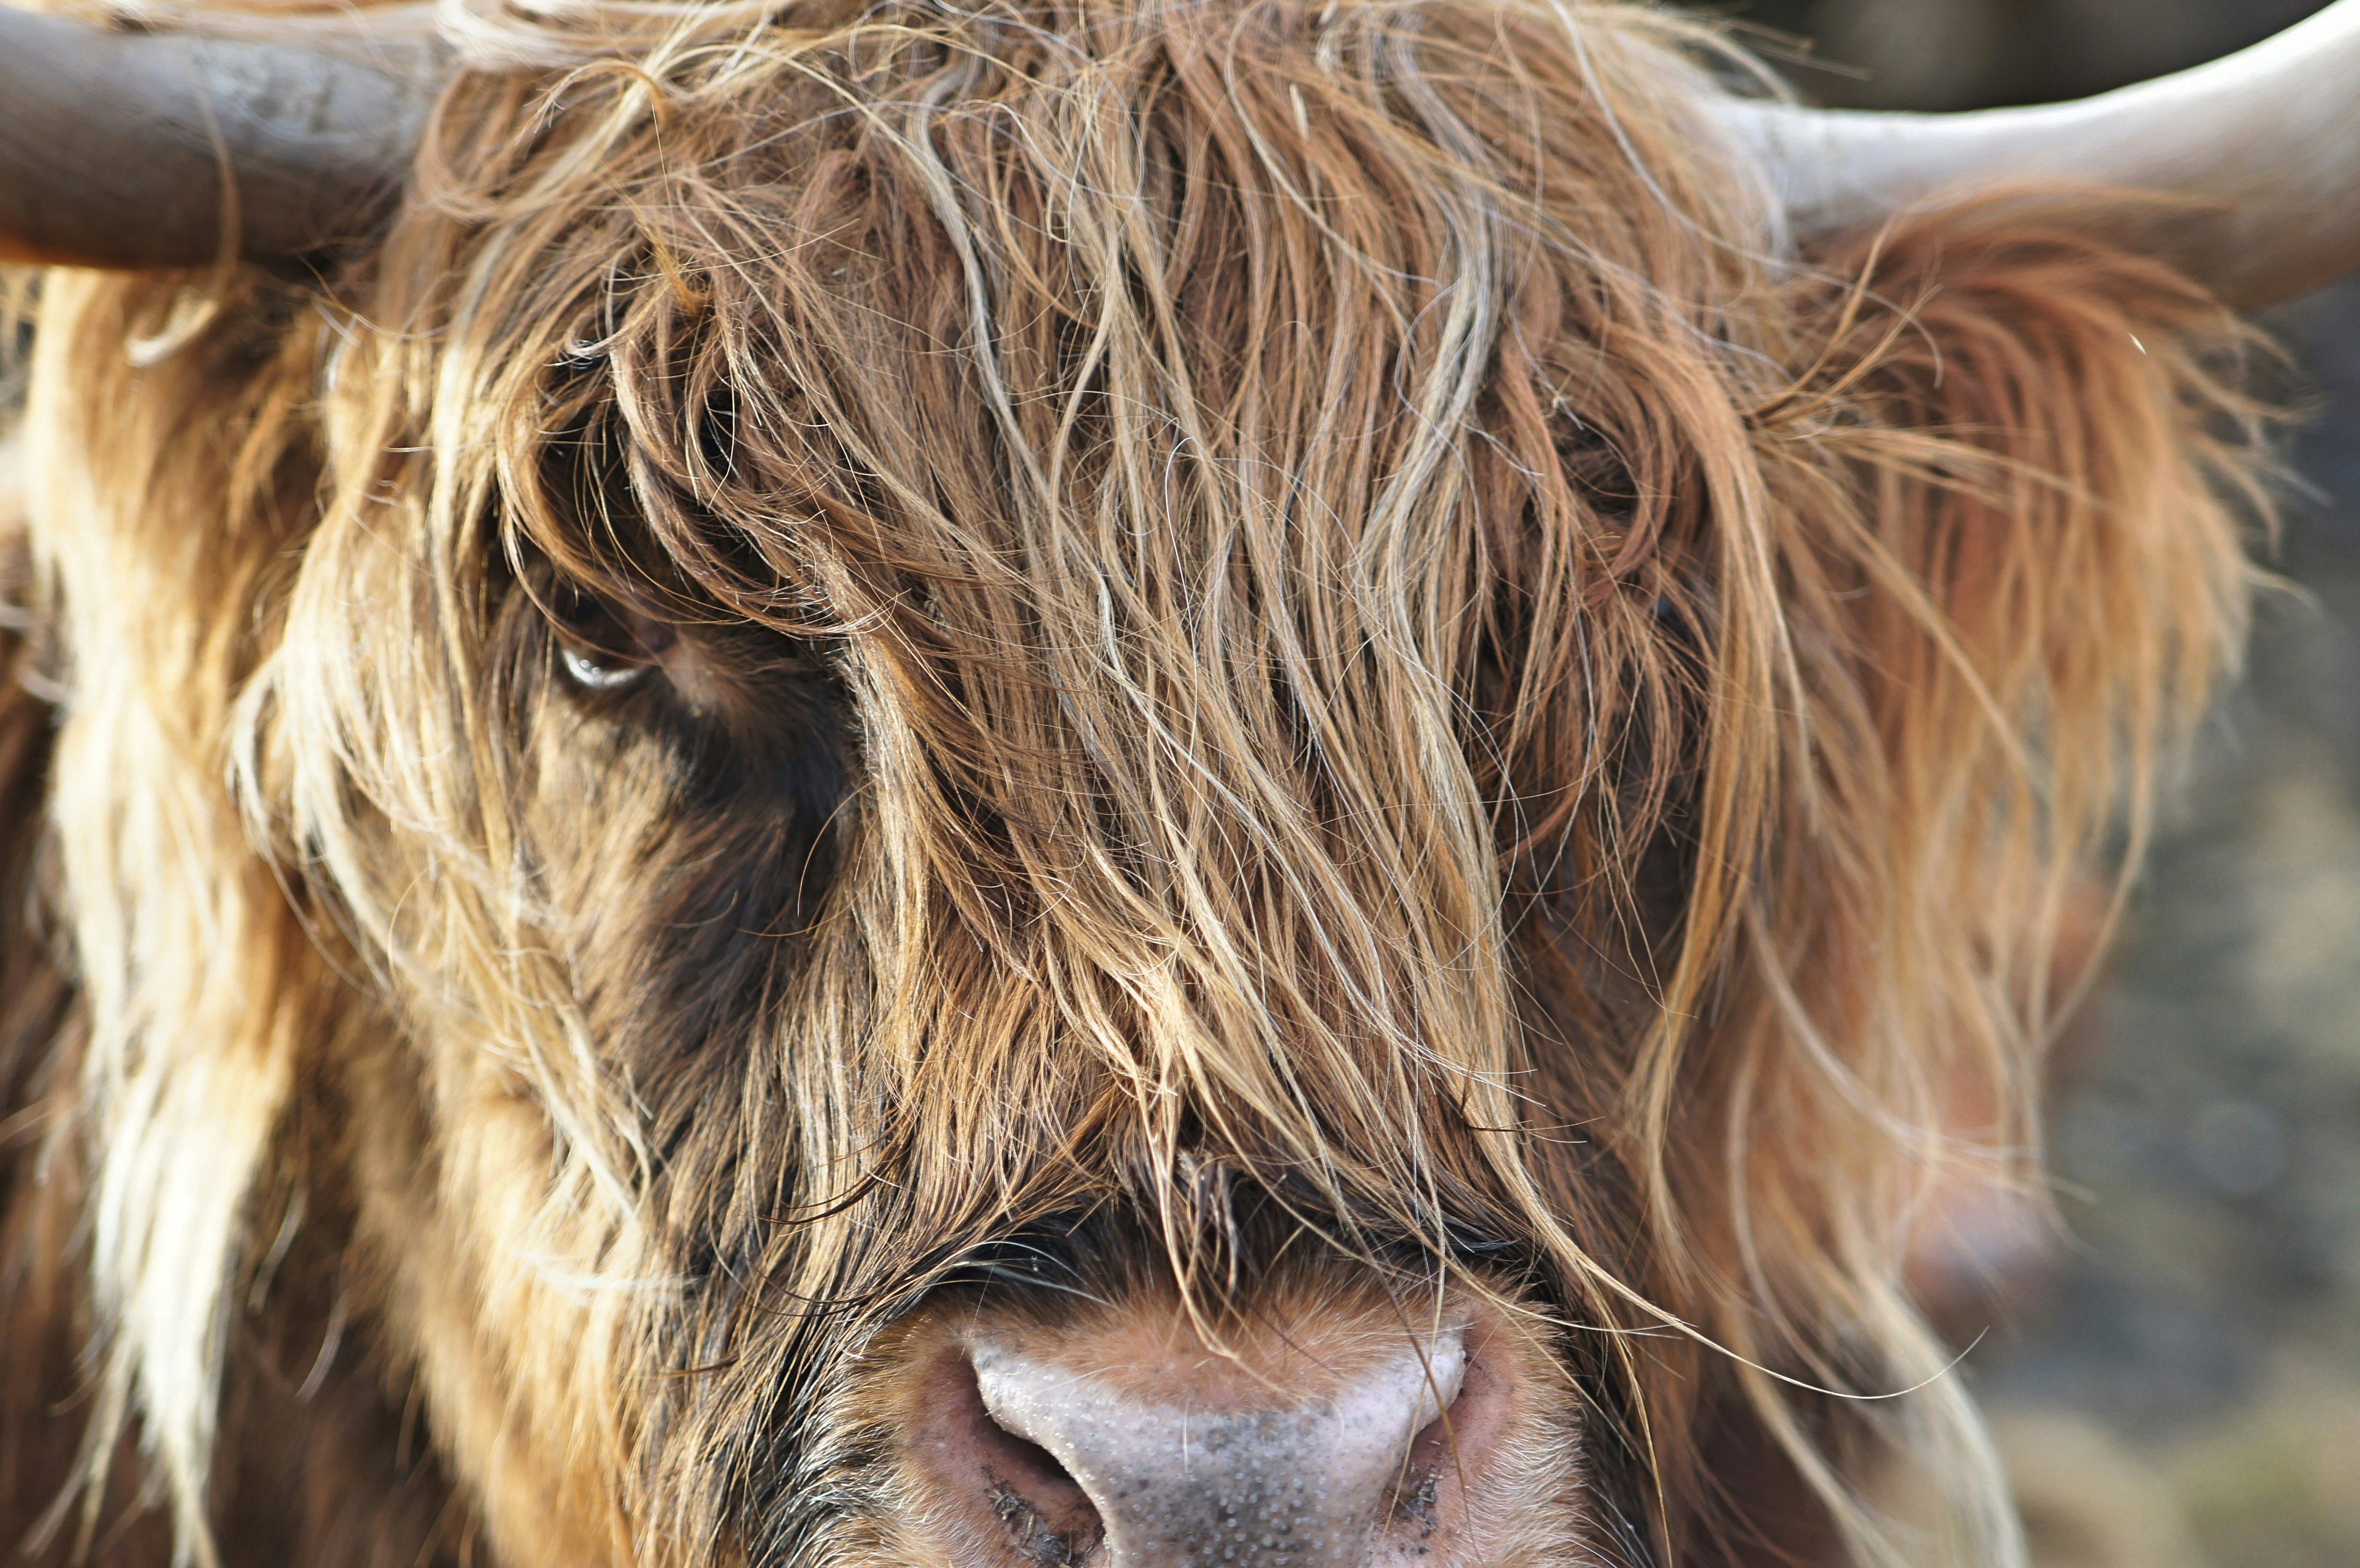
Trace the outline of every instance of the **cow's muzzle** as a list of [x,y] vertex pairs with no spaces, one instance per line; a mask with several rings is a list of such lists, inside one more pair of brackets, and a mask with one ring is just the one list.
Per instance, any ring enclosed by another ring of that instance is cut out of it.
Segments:
[[1215,1329],[1198,1323],[1174,1299],[1092,1310],[1076,1323],[1000,1316],[970,1303],[921,1326],[909,1344],[905,1467],[911,1526],[955,1568],[1363,1568],[1415,1562],[1425,1568],[1469,1568],[1526,1561],[1535,1523],[1568,1514],[1577,1466],[1567,1391],[1534,1335],[1489,1301],[1425,1301],[1419,1324],[1403,1302],[1320,1301]]

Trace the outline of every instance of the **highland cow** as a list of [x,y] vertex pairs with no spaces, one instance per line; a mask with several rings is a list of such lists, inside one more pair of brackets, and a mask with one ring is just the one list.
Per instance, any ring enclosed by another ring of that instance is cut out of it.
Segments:
[[[1605,0],[563,2],[355,16],[211,9],[138,34],[0,14],[0,226],[31,349],[0,542],[0,1531],[49,1563],[1179,1568],[2018,1563],[2023,1548],[1975,1415],[1906,1281],[1950,1192],[2039,1190],[2035,1095],[2060,920],[2134,869],[2163,765],[2234,648],[2267,468],[2232,311],[2360,261],[2355,115],[2356,0],[2256,55],[2094,104],[1941,123],[1811,115],[1707,27]],[[1902,1536],[1863,1499],[1906,1465],[1948,1487],[1950,1541]]]

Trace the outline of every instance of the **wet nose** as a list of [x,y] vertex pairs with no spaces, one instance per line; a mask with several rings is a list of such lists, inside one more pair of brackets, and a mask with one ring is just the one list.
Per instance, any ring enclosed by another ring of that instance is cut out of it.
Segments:
[[[1459,1397],[1465,1365],[1464,1334],[1454,1330],[1421,1344],[1404,1334],[1395,1354],[1331,1380],[1310,1396],[1231,1368],[1195,1388],[1149,1385],[1073,1365],[1072,1360],[984,1341],[973,1346],[973,1365],[983,1410],[1001,1431],[1050,1454],[1095,1510],[1102,1538],[1093,1560],[1112,1568],[1367,1568],[1390,1526],[1431,1506],[1434,1480],[1416,1462],[1416,1442]],[[1031,1507],[1011,1486],[1003,1506]]]
[[1111,1296],[1070,1314],[1056,1304],[1003,1308],[956,1297],[913,1315],[875,1348],[876,1421],[899,1451],[890,1559],[941,1568],[1501,1568],[1513,1563],[1579,1561],[1579,1409],[1544,1343],[1490,1302],[1458,1294],[1422,1314],[1368,1287],[1264,1298],[1212,1334],[1173,1295]]

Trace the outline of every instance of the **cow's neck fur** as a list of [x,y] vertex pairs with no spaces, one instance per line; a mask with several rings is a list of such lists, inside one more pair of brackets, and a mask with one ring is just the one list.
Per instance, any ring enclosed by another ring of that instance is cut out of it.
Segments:
[[[102,1494],[89,1497],[79,1487],[95,1389],[85,1225],[86,1167],[76,1112],[87,1020],[56,931],[55,850],[45,811],[59,710],[58,647],[39,602],[8,449],[0,445],[0,1555],[40,1568],[163,1568],[177,1559],[171,1519],[154,1509],[135,1427],[118,1435]],[[219,1464],[209,1484],[216,1531],[233,1563],[325,1568],[438,1568],[460,1562],[477,1526],[442,1475],[440,1457],[404,1390],[401,1366],[379,1353],[377,1318],[343,1278],[351,1224],[335,1180],[309,1188],[303,1215],[246,1276],[245,1300],[230,1318],[223,1356]],[[330,1118],[314,1114],[310,1131],[321,1137]]]

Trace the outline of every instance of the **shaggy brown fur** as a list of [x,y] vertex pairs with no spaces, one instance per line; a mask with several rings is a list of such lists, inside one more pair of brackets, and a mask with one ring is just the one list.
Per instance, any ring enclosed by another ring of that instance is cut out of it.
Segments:
[[[3,706],[13,1344],[38,1343],[0,1454],[81,1431],[82,1488],[40,1539],[132,1563],[162,1550],[106,1499],[145,1475],[184,1557],[235,1563],[905,1563],[889,1327],[1040,1268],[1064,1289],[1170,1291],[1213,1345],[1250,1334],[1274,1252],[1409,1312],[1436,1287],[1491,1293],[1565,1371],[1586,1495],[1532,1499],[1601,1563],[1929,1559],[1851,1500],[1879,1465],[1929,1465],[1957,1494],[1960,1561],[2006,1563],[2020,1550],[1978,1423],[1902,1284],[1917,1210],[1947,1181],[2035,1181],[2032,1091],[2055,926],[2112,830],[2143,842],[2158,765],[2236,639],[2244,577],[2228,501],[2252,495],[2251,414],[2228,389],[2240,329],[2179,277],[2088,240],[2032,196],[1928,213],[1799,263],[1711,115],[1710,40],[1648,8],[1590,1],[629,6],[452,13],[467,56],[391,231],[314,292],[263,277],[46,279],[25,441],[43,648],[66,718],[22,691]],[[2001,1114],[1988,1147],[1947,1138],[1941,1100],[1964,1075]],[[23,1531],[63,1477],[38,1464],[1,1495]]]

